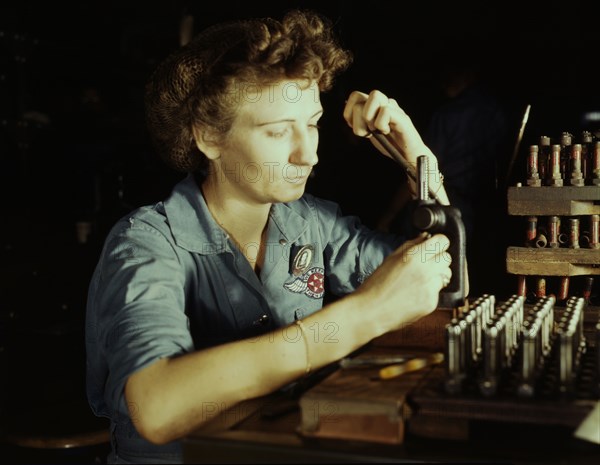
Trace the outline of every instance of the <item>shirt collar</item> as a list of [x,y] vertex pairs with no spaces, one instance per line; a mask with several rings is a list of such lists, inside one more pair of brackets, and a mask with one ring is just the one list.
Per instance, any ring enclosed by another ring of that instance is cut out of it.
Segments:
[[[308,213],[308,211],[303,209],[299,209],[301,200],[289,203],[281,203],[273,204],[270,214],[271,223],[275,225],[284,240],[290,244],[296,241],[308,227],[308,219],[303,214],[304,212]],[[274,235],[274,231],[270,231],[270,236]]]
[[[206,255],[222,253],[229,250],[227,233],[216,223],[209,210],[204,198],[192,174],[188,174],[183,180],[177,183],[170,195],[164,202],[165,212],[175,241],[178,246],[190,251]],[[300,207],[301,200],[296,202],[275,204],[271,207],[270,218],[270,225],[275,225],[282,237],[288,243],[292,243],[298,239],[308,226],[308,220],[302,213],[309,211]],[[275,231],[271,230],[268,237],[272,239]]]
[[178,246],[190,251],[202,254],[214,254],[224,252],[227,248],[227,234],[217,224],[210,213],[203,196],[200,191],[192,174],[188,174],[188,176],[178,183],[164,203],[165,211],[175,241]]

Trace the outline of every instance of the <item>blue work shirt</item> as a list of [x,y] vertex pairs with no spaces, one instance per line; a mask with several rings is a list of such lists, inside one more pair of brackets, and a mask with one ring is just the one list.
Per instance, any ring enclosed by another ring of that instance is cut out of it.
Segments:
[[154,445],[140,437],[133,424],[123,393],[128,376],[162,358],[175,356],[231,341],[255,336],[289,324],[322,308],[325,287],[337,296],[350,293],[403,241],[402,237],[370,231],[355,218],[341,216],[338,205],[307,194],[297,201],[273,205],[269,215],[264,263],[258,277],[241,251],[213,219],[193,175],[189,175],[175,186],[170,196],[163,202],[140,208],[118,221],[108,235],[89,288],[86,320],[87,394],[94,414],[111,418],[112,451],[109,461],[154,463],[181,461],[181,445],[178,441],[162,446]]

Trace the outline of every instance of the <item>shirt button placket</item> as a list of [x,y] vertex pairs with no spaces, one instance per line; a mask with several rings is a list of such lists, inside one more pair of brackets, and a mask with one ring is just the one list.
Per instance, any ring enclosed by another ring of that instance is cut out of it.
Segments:
[[264,314],[252,323],[254,324],[252,325],[256,326],[260,325],[263,326],[267,325],[269,323],[270,317],[266,314]]

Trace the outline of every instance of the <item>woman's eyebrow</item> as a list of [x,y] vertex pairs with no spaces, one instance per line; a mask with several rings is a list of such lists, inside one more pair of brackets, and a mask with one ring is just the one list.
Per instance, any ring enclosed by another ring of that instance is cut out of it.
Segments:
[[[283,118],[281,119],[264,122],[257,123],[254,125],[259,126],[263,126],[271,124],[275,124],[285,122],[294,122],[297,120],[293,118]],[[316,117],[324,112],[324,111],[321,107],[321,109],[311,116],[309,119],[312,119]]]

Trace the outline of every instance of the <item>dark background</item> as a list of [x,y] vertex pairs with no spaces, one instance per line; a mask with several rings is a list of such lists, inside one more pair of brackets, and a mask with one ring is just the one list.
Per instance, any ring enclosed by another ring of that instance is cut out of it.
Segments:
[[[152,1],[90,1],[66,6],[51,2],[4,2],[0,9],[0,173],[2,212],[0,243],[0,432],[47,432],[50,418],[65,418],[61,427],[67,431],[97,427],[85,405],[83,329],[87,285],[107,230],[116,219],[137,206],[163,199],[181,175],[165,168],[152,152],[144,129],[142,107],[144,82],[157,63],[178,46],[180,22],[185,15],[193,15],[195,32],[220,20],[251,16],[276,16],[293,6],[316,9],[332,19],[343,43],[354,52],[354,66],[338,80],[336,88],[322,98],[326,111],[321,130],[320,162],[307,190],[338,201],[345,213],[359,215],[367,225],[373,226],[402,177],[402,171],[391,161],[377,155],[368,142],[353,137],[341,119],[342,104],[352,89],[367,91],[377,88],[396,98],[420,130],[443,97],[436,83],[442,59],[455,47],[475,47],[487,80],[511,112],[515,144],[524,109],[530,103],[531,112],[509,182],[523,181],[526,148],[543,134],[557,136],[562,130],[576,134],[595,125],[582,118],[589,111],[600,111],[597,64],[600,49],[597,8],[593,2],[573,1],[520,2],[486,1],[304,1],[251,1]],[[488,293],[512,291],[515,282],[511,276],[495,276]],[[93,229],[86,244],[76,241],[76,222],[88,221]],[[499,258],[513,237],[508,230],[505,242],[493,244]],[[496,205],[499,226],[511,224],[504,210]]]

